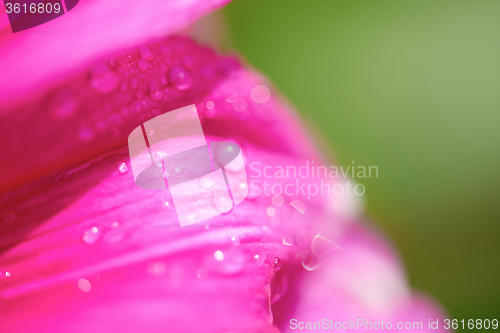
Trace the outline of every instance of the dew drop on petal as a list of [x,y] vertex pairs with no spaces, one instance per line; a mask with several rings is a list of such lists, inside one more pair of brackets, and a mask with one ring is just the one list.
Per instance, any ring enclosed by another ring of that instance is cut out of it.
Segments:
[[102,232],[96,227],[92,227],[84,232],[82,239],[86,244],[94,244],[101,236]]
[[1,222],[4,224],[11,224],[16,223],[19,217],[18,213],[17,213],[13,211],[6,211],[8,212],[4,212],[1,216]]
[[168,72],[168,80],[172,86],[178,90],[182,91],[187,90],[193,85],[194,80],[192,74],[188,70],[181,66],[175,66]]
[[320,233],[313,238],[313,239],[311,243],[311,250],[317,257],[321,258],[335,250],[339,249],[339,247],[335,242],[324,235]]
[[215,259],[219,261],[222,261],[224,259],[224,255],[222,251],[219,250],[215,252],[214,255]]
[[87,279],[83,279],[83,278],[78,280],[78,286],[81,291],[86,293],[90,292],[91,288],[91,284]]
[[233,205],[231,200],[227,194],[222,192],[216,192],[212,197],[211,201],[213,206],[218,212],[223,213],[228,213],[233,209]]
[[274,270],[277,271],[281,269],[283,264],[282,260],[278,258],[276,258],[275,261],[274,266]]
[[240,186],[240,188],[245,188],[246,186],[246,184],[245,183],[241,183]]
[[294,240],[293,235],[289,232],[287,232],[283,237],[282,241],[284,245],[288,246],[292,246],[294,242]]
[[90,86],[96,91],[103,94],[107,94],[111,92],[116,89],[119,85],[120,79],[117,74],[110,70],[107,66],[101,65],[102,66],[97,66],[92,70],[90,82]]
[[251,93],[251,97],[254,102],[261,104],[265,103],[270,99],[271,95],[269,90],[266,86],[262,85],[257,85],[252,89]]
[[201,188],[205,189],[209,189],[213,187],[215,182],[214,181],[210,176],[203,176],[198,179],[198,184]]
[[149,131],[148,135],[150,136],[154,134],[154,130],[150,130],[152,131]]
[[233,106],[234,110],[240,112],[244,111],[247,107],[247,103],[245,99],[241,98],[237,98],[233,103]]
[[214,107],[214,102],[212,101],[208,101],[206,104],[207,109],[213,109]]
[[304,214],[306,208],[304,203],[300,200],[292,200],[294,201],[290,202],[290,205],[295,208],[302,214]]
[[162,89],[157,84],[153,84],[148,87],[149,96],[150,96],[152,100],[157,101],[162,99],[164,95],[164,93]]
[[142,59],[149,61],[153,60],[155,56],[153,52],[150,47],[146,46],[143,46],[139,47],[139,54]]
[[266,212],[268,216],[274,216],[275,214],[275,209],[272,207],[268,207],[270,208],[267,208]]
[[277,195],[273,197],[271,201],[274,206],[279,206],[283,205],[284,202],[284,198],[281,196],[279,195]]
[[232,146],[228,146],[227,149],[228,152],[232,152],[233,151],[233,147]]
[[119,172],[123,174],[127,172],[128,171],[128,167],[126,163],[122,163],[120,164],[119,164],[118,168]]
[[306,269],[311,271],[317,269],[321,264],[321,260],[315,256],[314,255],[311,251],[307,250],[303,250],[299,252],[298,252],[296,256],[296,260],[300,261],[303,267]]
[[119,225],[119,223],[115,221],[116,222],[112,222],[110,226],[110,227],[114,229],[118,227]]

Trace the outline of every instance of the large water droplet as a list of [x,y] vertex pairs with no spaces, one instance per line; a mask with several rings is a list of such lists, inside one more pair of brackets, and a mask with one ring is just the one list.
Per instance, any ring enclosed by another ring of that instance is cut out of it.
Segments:
[[266,86],[260,85],[258,85],[253,88],[251,92],[251,97],[254,102],[261,104],[265,103],[270,99],[271,95],[269,90]]
[[316,256],[321,258],[330,253],[340,248],[339,247],[339,246],[325,234],[324,234],[320,233],[316,235],[313,239],[311,243],[311,250]]
[[116,89],[119,86],[120,80],[117,74],[110,70],[106,65],[100,65],[93,68],[91,73],[90,86],[95,90],[100,93],[105,94],[109,93]]
[[222,251],[219,250],[215,252],[214,255],[215,259],[219,261],[222,261],[224,259],[224,255]]
[[211,200],[212,204],[217,211],[221,213],[228,213],[233,209],[233,205],[231,200],[227,194],[227,193],[220,192],[218,191],[213,195]]
[[306,208],[304,203],[300,200],[292,200],[294,201],[290,202],[290,205],[295,208],[302,214],[304,214]]
[[99,229],[98,227],[92,227],[84,232],[82,239],[86,244],[94,244],[100,238],[102,233]]
[[208,189],[212,188],[213,187],[215,182],[214,181],[211,177],[207,175],[208,176],[204,176],[198,179],[198,184],[201,188]]
[[5,224],[11,224],[16,223],[19,217],[18,213],[17,213],[13,211],[8,211],[1,214],[1,222]]
[[81,291],[86,293],[90,292],[91,288],[91,283],[87,279],[83,279],[83,278],[78,280],[78,286]]
[[119,163],[118,169],[121,174],[122,172],[122,174],[127,172],[128,171],[128,167],[126,163],[121,163],[120,165]]
[[168,76],[168,80],[172,86],[179,90],[183,91],[189,89],[193,85],[194,79],[192,75],[188,70],[181,66],[174,66],[169,72]]

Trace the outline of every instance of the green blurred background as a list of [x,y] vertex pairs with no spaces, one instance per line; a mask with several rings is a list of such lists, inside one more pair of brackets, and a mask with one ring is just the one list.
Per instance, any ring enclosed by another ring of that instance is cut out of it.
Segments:
[[365,180],[368,214],[393,238],[406,264],[412,286],[433,294],[446,308],[452,317],[459,319],[500,318],[500,203],[500,166],[500,1],[404,1],[356,1],[236,0],[224,9],[230,33],[230,45],[244,55],[250,64],[265,73],[292,102],[330,146],[341,165],[377,165],[380,178]]

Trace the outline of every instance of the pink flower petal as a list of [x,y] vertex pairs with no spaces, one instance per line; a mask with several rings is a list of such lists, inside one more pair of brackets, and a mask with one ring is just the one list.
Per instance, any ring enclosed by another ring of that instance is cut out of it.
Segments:
[[54,20],[20,33],[11,33],[4,5],[0,8],[0,62],[2,67],[0,79],[0,98],[3,112],[6,106],[12,106],[29,98],[38,97],[57,84],[65,81],[68,73],[79,73],[92,60],[118,48],[137,44],[159,36],[163,36],[176,32],[201,16],[229,2],[231,0],[203,0],[199,1],[165,0],[143,2],[130,0],[122,1],[103,1],[90,0],[79,2],[77,6],[69,12]]

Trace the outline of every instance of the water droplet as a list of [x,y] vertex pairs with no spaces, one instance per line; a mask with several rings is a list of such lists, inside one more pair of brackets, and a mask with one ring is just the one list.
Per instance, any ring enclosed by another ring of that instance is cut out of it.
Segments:
[[211,177],[207,176],[204,176],[198,179],[198,184],[201,188],[208,189],[212,188],[213,187],[215,182],[214,181]]
[[94,135],[92,129],[86,126],[84,126],[80,128],[78,132],[78,138],[83,142],[87,142],[93,139]]
[[245,183],[241,183],[240,186],[240,188],[245,188],[246,186],[246,184]]
[[169,205],[169,201],[166,201],[164,204],[165,207],[169,207],[170,203]]
[[282,196],[278,195],[277,195],[272,198],[272,204],[275,206],[279,206],[283,205],[284,201],[284,198]]
[[306,208],[304,203],[300,200],[292,200],[294,201],[290,202],[290,205],[295,208],[302,214],[304,214]]
[[317,257],[321,258],[330,253],[340,248],[339,247],[339,246],[326,235],[322,235],[321,231],[320,233],[316,235],[313,239],[311,243],[311,250]]
[[148,63],[144,60],[140,59],[142,60],[139,60],[137,64],[139,69],[142,71],[147,71],[149,67]]
[[70,117],[75,114],[78,108],[78,103],[76,98],[72,92],[68,91],[64,91],[56,94],[50,99],[49,103],[49,107],[50,113],[54,118],[59,119],[66,119]]
[[233,103],[233,106],[234,110],[240,112],[244,111],[247,107],[247,103],[245,99],[241,98],[237,98]]
[[154,130],[150,130],[152,131],[149,131],[148,135],[150,136],[154,134]]
[[296,260],[300,261],[303,267],[306,269],[311,271],[316,269],[321,265],[321,261],[319,258],[315,257],[313,253],[311,251],[307,250],[303,250],[299,252],[298,252],[296,256]]
[[148,273],[154,276],[160,276],[164,274],[166,270],[166,268],[165,264],[160,262],[155,262],[157,263],[152,263],[148,265]]
[[155,166],[158,168],[162,168],[163,166],[162,162],[158,162],[158,164],[157,162]]
[[6,211],[8,212],[4,212],[1,216],[1,222],[5,224],[12,224],[18,221],[19,216],[16,212],[12,211]]
[[267,231],[268,229],[268,227],[266,226],[262,226],[262,230]]
[[78,286],[81,291],[86,293],[90,292],[91,288],[91,284],[87,279],[83,279],[83,278],[78,280]]
[[120,79],[117,74],[110,70],[106,65],[100,65],[93,68],[91,73],[90,86],[95,90],[100,93],[105,94],[109,93],[116,89],[119,85]]
[[215,259],[219,261],[222,261],[224,258],[224,253],[223,255],[222,251],[219,250],[215,252],[214,255]]
[[152,50],[147,46],[143,46],[139,47],[139,53],[141,58],[145,60],[149,61],[153,60],[155,56]]
[[282,267],[283,263],[281,259],[277,258],[275,260],[274,269],[275,271],[279,271]]
[[214,102],[210,101],[206,103],[207,110],[208,109],[213,109],[214,107]]
[[231,200],[227,194],[227,193],[220,192],[216,192],[212,197],[211,202],[214,207],[218,212],[223,213],[228,213],[233,209],[233,205]]
[[154,100],[157,101],[163,98],[164,94],[163,90],[160,88],[158,84],[151,84],[148,89],[150,97]]
[[173,86],[177,89],[182,91],[187,90],[193,85],[194,80],[192,74],[188,70],[181,66],[174,66],[169,72],[168,76],[168,80],[172,86]]
[[268,207],[270,208],[267,208],[266,212],[268,216],[274,216],[275,214],[275,209],[272,207]]
[[99,228],[95,227],[92,227],[84,232],[82,239],[86,244],[94,244],[100,238],[102,233],[100,232]]
[[115,221],[115,222],[112,223],[110,227],[114,229],[115,227],[116,229],[119,225],[119,223]]
[[119,172],[123,174],[127,172],[128,171],[128,167],[126,163],[122,163],[120,164],[119,164],[118,168]]
[[291,232],[287,232],[283,237],[282,241],[284,245],[288,246],[292,246],[294,242],[293,235],[292,236]]
[[204,279],[208,277],[209,272],[207,268],[198,268],[196,272],[196,276],[200,279]]
[[251,97],[254,102],[261,104],[265,103],[270,99],[271,95],[269,90],[266,86],[260,85],[258,85],[253,88],[251,92]]
[[11,273],[8,271],[0,270],[0,279],[5,278],[7,278],[11,276]]
[[238,93],[236,92],[232,95],[227,99],[226,99],[229,103],[233,103],[238,97]]

